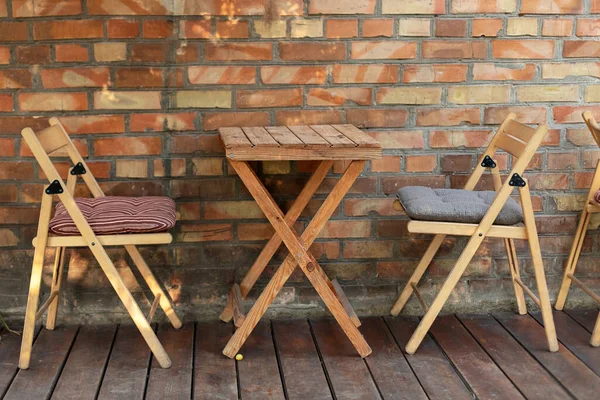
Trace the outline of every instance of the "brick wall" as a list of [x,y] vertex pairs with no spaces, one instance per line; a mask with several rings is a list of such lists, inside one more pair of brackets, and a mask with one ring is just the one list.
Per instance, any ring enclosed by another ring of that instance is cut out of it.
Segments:
[[[348,122],[364,128],[384,145],[384,159],[369,164],[312,249],[330,276],[340,279],[360,313],[386,313],[425,248],[428,238],[406,234],[406,217],[392,209],[392,195],[401,185],[416,184],[437,187],[461,187],[493,130],[513,110],[521,122],[550,124],[551,129],[529,172],[550,287],[555,294],[584,196],[599,153],[579,114],[587,108],[600,117],[600,40],[600,0],[216,0],[206,1],[126,0],[0,1],[0,308],[4,314],[23,315],[43,176],[18,132],[25,126],[43,127],[49,116],[58,115],[75,140],[108,195],[168,195],[176,199],[182,219],[174,231],[175,241],[171,246],[143,251],[187,318],[215,316],[232,282],[242,278],[271,232],[264,218],[225,160],[215,132],[218,126]],[[448,304],[466,310],[512,307],[513,299],[502,242],[489,240],[484,243]],[[124,312],[88,251],[71,252],[62,309],[81,319],[119,319]],[[255,166],[280,203],[289,205],[315,164],[274,162]],[[322,312],[316,295],[299,273],[284,290],[275,312],[305,315]],[[466,241],[450,238],[422,286],[428,295],[438,288]],[[597,235],[592,231],[585,243],[579,270],[591,284],[600,285]],[[314,212],[345,166],[338,163],[306,214]],[[111,252],[131,288],[136,289],[135,276],[127,271],[124,251]],[[533,282],[525,245],[519,244],[525,280]],[[510,159],[500,155],[501,170],[508,171]],[[68,164],[64,160],[58,163],[64,175]],[[297,224],[299,229],[307,224],[306,218]]]

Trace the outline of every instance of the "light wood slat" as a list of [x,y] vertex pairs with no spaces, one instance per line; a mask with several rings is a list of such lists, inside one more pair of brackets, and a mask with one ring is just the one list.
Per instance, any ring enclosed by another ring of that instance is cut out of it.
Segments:
[[381,148],[358,147],[332,147],[310,148],[299,149],[282,147],[263,147],[245,148],[234,148],[226,150],[227,159],[249,161],[286,160],[370,160],[382,158],[382,152]]
[[253,146],[244,133],[241,128],[235,127],[231,127],[229,128],[219,128],[219,134],[223,143],[226,148],[241,147],[251,147]]
[[48,154],[52,153],[68,145],[69,144],[69,140],[67,136],[63,131],[61,127],[57,125],[58,126],[51,126],[40,131],[36,133],[37,138],[44,149]]
[[269,147],[279,147],[278,143],[264,128],[260,127],[243,127],[242,129],[243,131],[254,146]]
[[344,124],[342,125],[332,125],[332,127],[354,142],[360,147],[373,147],[378,148],[382,146],[378,142],[370,136],[353,125],[349,124]]
[[[477,224],[463,224],[443,222],[425,221],[410,221],[407,225],[408,231],[411,233],[422,233],[467,236],[472,236],[475,232],[478,226]],[[523,240],[527,239],[527,234],[525,228],[520,226],[511,226],[493,225],[486,234],[486,237],[510,238]]]
[[[107,235],[97,236],[100,243],[104,246],[140,245],[161,244],[168,244],[172,242],[172,237],[170,233],[156,233],[152,234],[131,234]],[[80,236],[50,236],[48,238],[47,247],[88,247],[84,237]],[[35,248],[37,244],[37,238],[34,238],[33,245]]]
[[524,141],[524,142],[528,142],[532,138],[536,131],[536,129],[529,127],[514,120],[508,120],[503,130],[503,131]]
[[305,144],[307,148],[328,148],[332,146],[328,141],[324,139],[309,126],[288,126],[288,130],[289,129]]
[[507,134],[503,134],[498,140],[497,145],[499,148],[509,153],[518,158],[522,154],[526,147],[526,143],[524,143],[512,136]]
[[304,148],[305,144],[291,131],[287,127],[283,126],[270,126],[265,128],[270,135],[283,147],[296,148]]
[[320,135],[326,140],[334,147],[356,147],[357,144],[332,127],[331,125],[310,125],[311,128]]

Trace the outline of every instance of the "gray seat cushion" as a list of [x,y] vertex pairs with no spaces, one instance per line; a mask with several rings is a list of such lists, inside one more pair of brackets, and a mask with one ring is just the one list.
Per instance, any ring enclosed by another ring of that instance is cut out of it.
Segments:
[[[471,191],[459,189],[433,189],[428,187],[408,186],[400,189],[397,193],[397,197],[410,218],[415,220],[466,223],[479,223],[492,203],[496,195],[496,191]],[[513,225],[523,222],[522,207],[510,197],[496,219],[495,224],[502,225]]]

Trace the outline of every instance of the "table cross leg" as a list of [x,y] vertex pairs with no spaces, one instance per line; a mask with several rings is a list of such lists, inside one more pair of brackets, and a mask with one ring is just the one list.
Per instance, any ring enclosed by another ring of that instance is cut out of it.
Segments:
[[[285,220],[290,226],[294,224],[302,212],[306,207],[314,194],[325,178],[328,172],[333,165],[333,161],[326,160],[321,162],[296,199],[285,216]],[[281,244],[283,242],[276,231],[261,252],[252,266],[240,283],[240,291],[243,299],[245,298],[256,282],[264,270],[266,266],[272,258]],[[229,322],[233,316],[233,305],[230,297],[226,306],[219,318],[225,322]]]
[[250,311],[242,324],[234,334],[223,351],[225,355],[231,358],[237,353],[266,310],[298,264],[307,276],[350,340],[361,356],[366,357],[372,351],[352,321],[335,293],[331,283],[311,253],[307,249],[316,238],[364,167],[366,161],[353,161],[347,169],[300,238],[296,234],[285,222],[282,214],[272,198],[251,168],[244,162],[230,161],[232,165],[271,223],[290,251],[289,255],[277,271]]

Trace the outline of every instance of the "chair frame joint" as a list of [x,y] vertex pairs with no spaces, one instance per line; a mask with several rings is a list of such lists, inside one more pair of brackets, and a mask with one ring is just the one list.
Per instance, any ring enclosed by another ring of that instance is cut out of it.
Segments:
[[497,164],[496,163],[489,155],[486,155],[483,159],[481,163],[481,166],[485,168],[496,168]]
[[518,173],[514,173],[511,178],[509,182],[509,185],[513,187],[524,187],[526,186],[526,182]]
[[64,191],[61,184],[58,180],[55,180],[45,189],[45,193],[49,195],[58,194],[62,194]]
[[79,162],[71,169],[70,174],[73,175],[81,175],[86,174],[87,171],[86,170],[84,166],[81,162]]

